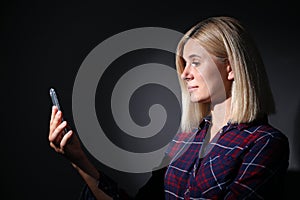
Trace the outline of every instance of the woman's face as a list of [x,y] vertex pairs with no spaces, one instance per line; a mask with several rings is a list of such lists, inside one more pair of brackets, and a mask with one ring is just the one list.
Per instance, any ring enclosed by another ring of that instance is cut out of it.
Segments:
[[217,103],[221,101],[225,100],[227,92],[230,90],[231,84],[229,84],[234,77],[228,75],[232,72],[230,66],[216,57],[208,53],[199,43],[192,39],[189,39],[185,45],[183,51],[183,56],[182,56],[185,61],[185,66],[183,71],[181,77],[186,83],[187,89],[190,94],[190,98],[192,102],[211,103]]

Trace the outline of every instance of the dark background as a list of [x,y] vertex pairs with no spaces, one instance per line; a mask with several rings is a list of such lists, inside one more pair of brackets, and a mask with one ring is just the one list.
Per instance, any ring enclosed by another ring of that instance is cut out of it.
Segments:
[[[228,15],[236,17],[247,25],[257,44],[264,59],[277,106],[277,113],[269,118],[271,123],[287,135],[290,142],[291,152],[289,172],[286,188],[287,196],[294,195],[299,187],[295,182],[299,180],[300,162],[300,153],[298,125],[300,121],[299,62],[299,6],[288,1],[280,1],[276,3],[269,1],[259,2],[229,1],[214,1],[209,2],[199,1],[165,2],[142,1],[138,2],[114,1],[1,1],[1,16],[0,20],[1,28],[0,38],[1,54],[0,64],[1,84],[1,177],[1,193],[12,199],[77,199],[83,185],[82,179],[66,160],[61,156],[57,155],[49,146],[47,138],[51,104],[48,92],[51,86],[58,88],[66,117],[72,126],[72,89],[76,74],[82,62],[91,50],[104,40],[118,33],[132,28],[152,26],[168,28],[184,32],[197,22],[209,16],[218,15]],[[122,178],[127,177],[127,184],[134,187],[138,175],[129,176],[123,173],[116,173]]]

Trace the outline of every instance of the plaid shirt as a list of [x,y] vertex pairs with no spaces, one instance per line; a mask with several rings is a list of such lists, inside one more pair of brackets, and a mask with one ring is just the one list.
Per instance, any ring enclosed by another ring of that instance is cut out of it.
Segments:
[[[211,142],[207,144],[204,149],[203,145],[210,122],[210,118],[206,118],[202,122],[197,130],[190,133],[179,133],[170,144],[167,154],[173,158],[165,174],[165,199],[230,199],[234,200],[241,199],[280,199],[284,185],[284,179],[289,163],[289,146],[287,137],[278,130],[268,124],[267,120],[258,122],[237,124],[229,123],[221,129]],[[203,155],[198,153],[203,151]]]

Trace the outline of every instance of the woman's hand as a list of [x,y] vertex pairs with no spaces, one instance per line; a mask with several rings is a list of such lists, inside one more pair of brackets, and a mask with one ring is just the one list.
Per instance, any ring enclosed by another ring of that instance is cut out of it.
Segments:
[[99,172],[95,166],[91,163],[81,147],[81,144],[76,134],[70,129],[66,134],[64,130],[67,126],[67,122],[65,121],[62,122],[62,112],[57,110],[59,109],[55,106],[53,106],[52,111],[51,117],[50,121],[49,134],[48,138],[50,142],[50,146],[57,152],[65,156],[71,162],[73,166],[79,173],[85,181],[96,198],[100,200],[111,200],[113,199],[100,189],[98,187],[98,181],[100,176]]
[[64,132],[65,128],[67,128],[67,122],[65,121],[62,122],[62,112],[57,110],[59,109],[55,106],[53,106],[52,109],[51,117],[50,121],[49,134],[48,138],[50,142],[50,146],[57,152],[63,155],[73,163],[75,164],[78,162],[85,156],[83,151],[79,140],[75,133],[71,130],[70,130],[66,133]]

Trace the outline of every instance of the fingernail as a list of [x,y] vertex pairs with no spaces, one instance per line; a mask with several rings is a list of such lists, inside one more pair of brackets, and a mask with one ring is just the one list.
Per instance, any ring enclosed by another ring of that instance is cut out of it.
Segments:
[[57,114],[58,117],[62,116],[61,115],[61,111],[58,111]]

